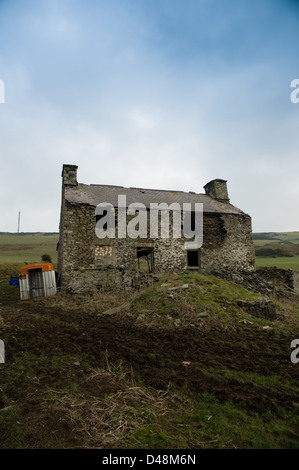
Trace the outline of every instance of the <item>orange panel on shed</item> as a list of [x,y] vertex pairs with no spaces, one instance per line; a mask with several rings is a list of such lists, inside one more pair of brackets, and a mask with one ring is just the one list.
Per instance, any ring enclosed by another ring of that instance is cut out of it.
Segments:
[[42,269],[43,273],[45,271],[53,271],[53,265],[50,263],[35,263],[33,264],[27,265],[22,267],[21,270],[21,275],[24,274],[28,274],[29,270],[34,269]]

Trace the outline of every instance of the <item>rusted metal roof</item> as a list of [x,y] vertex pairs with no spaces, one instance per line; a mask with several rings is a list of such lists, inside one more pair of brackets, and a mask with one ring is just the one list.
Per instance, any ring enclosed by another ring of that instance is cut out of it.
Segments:
[[218,213],[245,214],[241,210],[229,203],[220,202],[209,195],[190,192],[163,190],[136,188],[128,188],[119,186],[101,185],[88,185],[79,183],[78,186],[65,186],[65,198],[69,203],[78,204],[87,204],[95,207],[100,203],[109,203],[116,207],[118,206],[118,195],[126,195],[126,202],[128,207],[132,203],[142,203],[149,209],[151,203],[165,203],[169,205],[172,203],[178,203],[182,206],[183,203],[202,203],[204,212]]

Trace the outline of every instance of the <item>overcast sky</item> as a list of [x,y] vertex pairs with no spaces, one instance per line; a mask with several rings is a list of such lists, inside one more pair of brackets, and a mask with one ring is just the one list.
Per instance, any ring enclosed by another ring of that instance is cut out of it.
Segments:
[[20,231],[58,231],[61,193],[61,170],[64,162],[78,165],[78,181],[85,183],[203,192],[203,185],[215,178],[227,179],[230,202],[252,216],[253,231],[299,231],[299,104],[291,101],[291,81],[299,77],[299,2],[288,0],[28,0],[0,0],[0,79],[5,86],[4,103],[0,103],[0,151],[1,165],[0,196],[0,231],[17,231],[18,211],[22,211]]

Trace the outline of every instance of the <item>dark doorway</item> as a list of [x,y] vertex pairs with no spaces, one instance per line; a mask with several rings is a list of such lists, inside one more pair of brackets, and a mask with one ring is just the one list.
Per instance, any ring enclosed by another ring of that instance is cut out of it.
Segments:
[[136,269],[140,270],[141,271],[150,273],[154,272],[154,250],[153,248],[143,247],[137,247],[136,262]]
[[41,267],[36,269],[30,269],[28,275],[29,273],[29,282],[30,296],[31,298],[44,296],[44,288],[42,271]]

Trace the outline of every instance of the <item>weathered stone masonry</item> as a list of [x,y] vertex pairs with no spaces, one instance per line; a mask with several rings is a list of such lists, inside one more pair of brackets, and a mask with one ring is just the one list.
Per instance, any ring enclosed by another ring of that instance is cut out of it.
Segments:
[[[251,234],[251,217],[229,203],[225,180],[213,180],[205,186],[206,194],[198,194],[179,191],[163,191],[100,185],[86,185],[77,183],[77,166],[64,164],[62,174],[63,179],[58,260],[58,271],[60,275],[62,289],[77,292],[88,292],[136,288],[151,283],[156,273],[179,271],[194,269],[206,272],[212,272],[218,269],[230,270],[234,272],[252,272],[254,268],[254,252]],[[194,253],[187,253],[185,246],[185,238],[151,239],[148,232],[148,238],[144,239],[117,238],[109,239],[98,239],[95,233],[96,218],[95,209],[98,203],[107,202],[117,207],[117,195],[126,195],[128,205],[134,202],[141,202],[148,208],[150,203],[177,202],[182,206],[185,201],[193,204],[197,202],[202,203],[204,211],[203,222],[203,246]],[[137,267],[138,253],[146,253],[150,272],[144,272]]]

